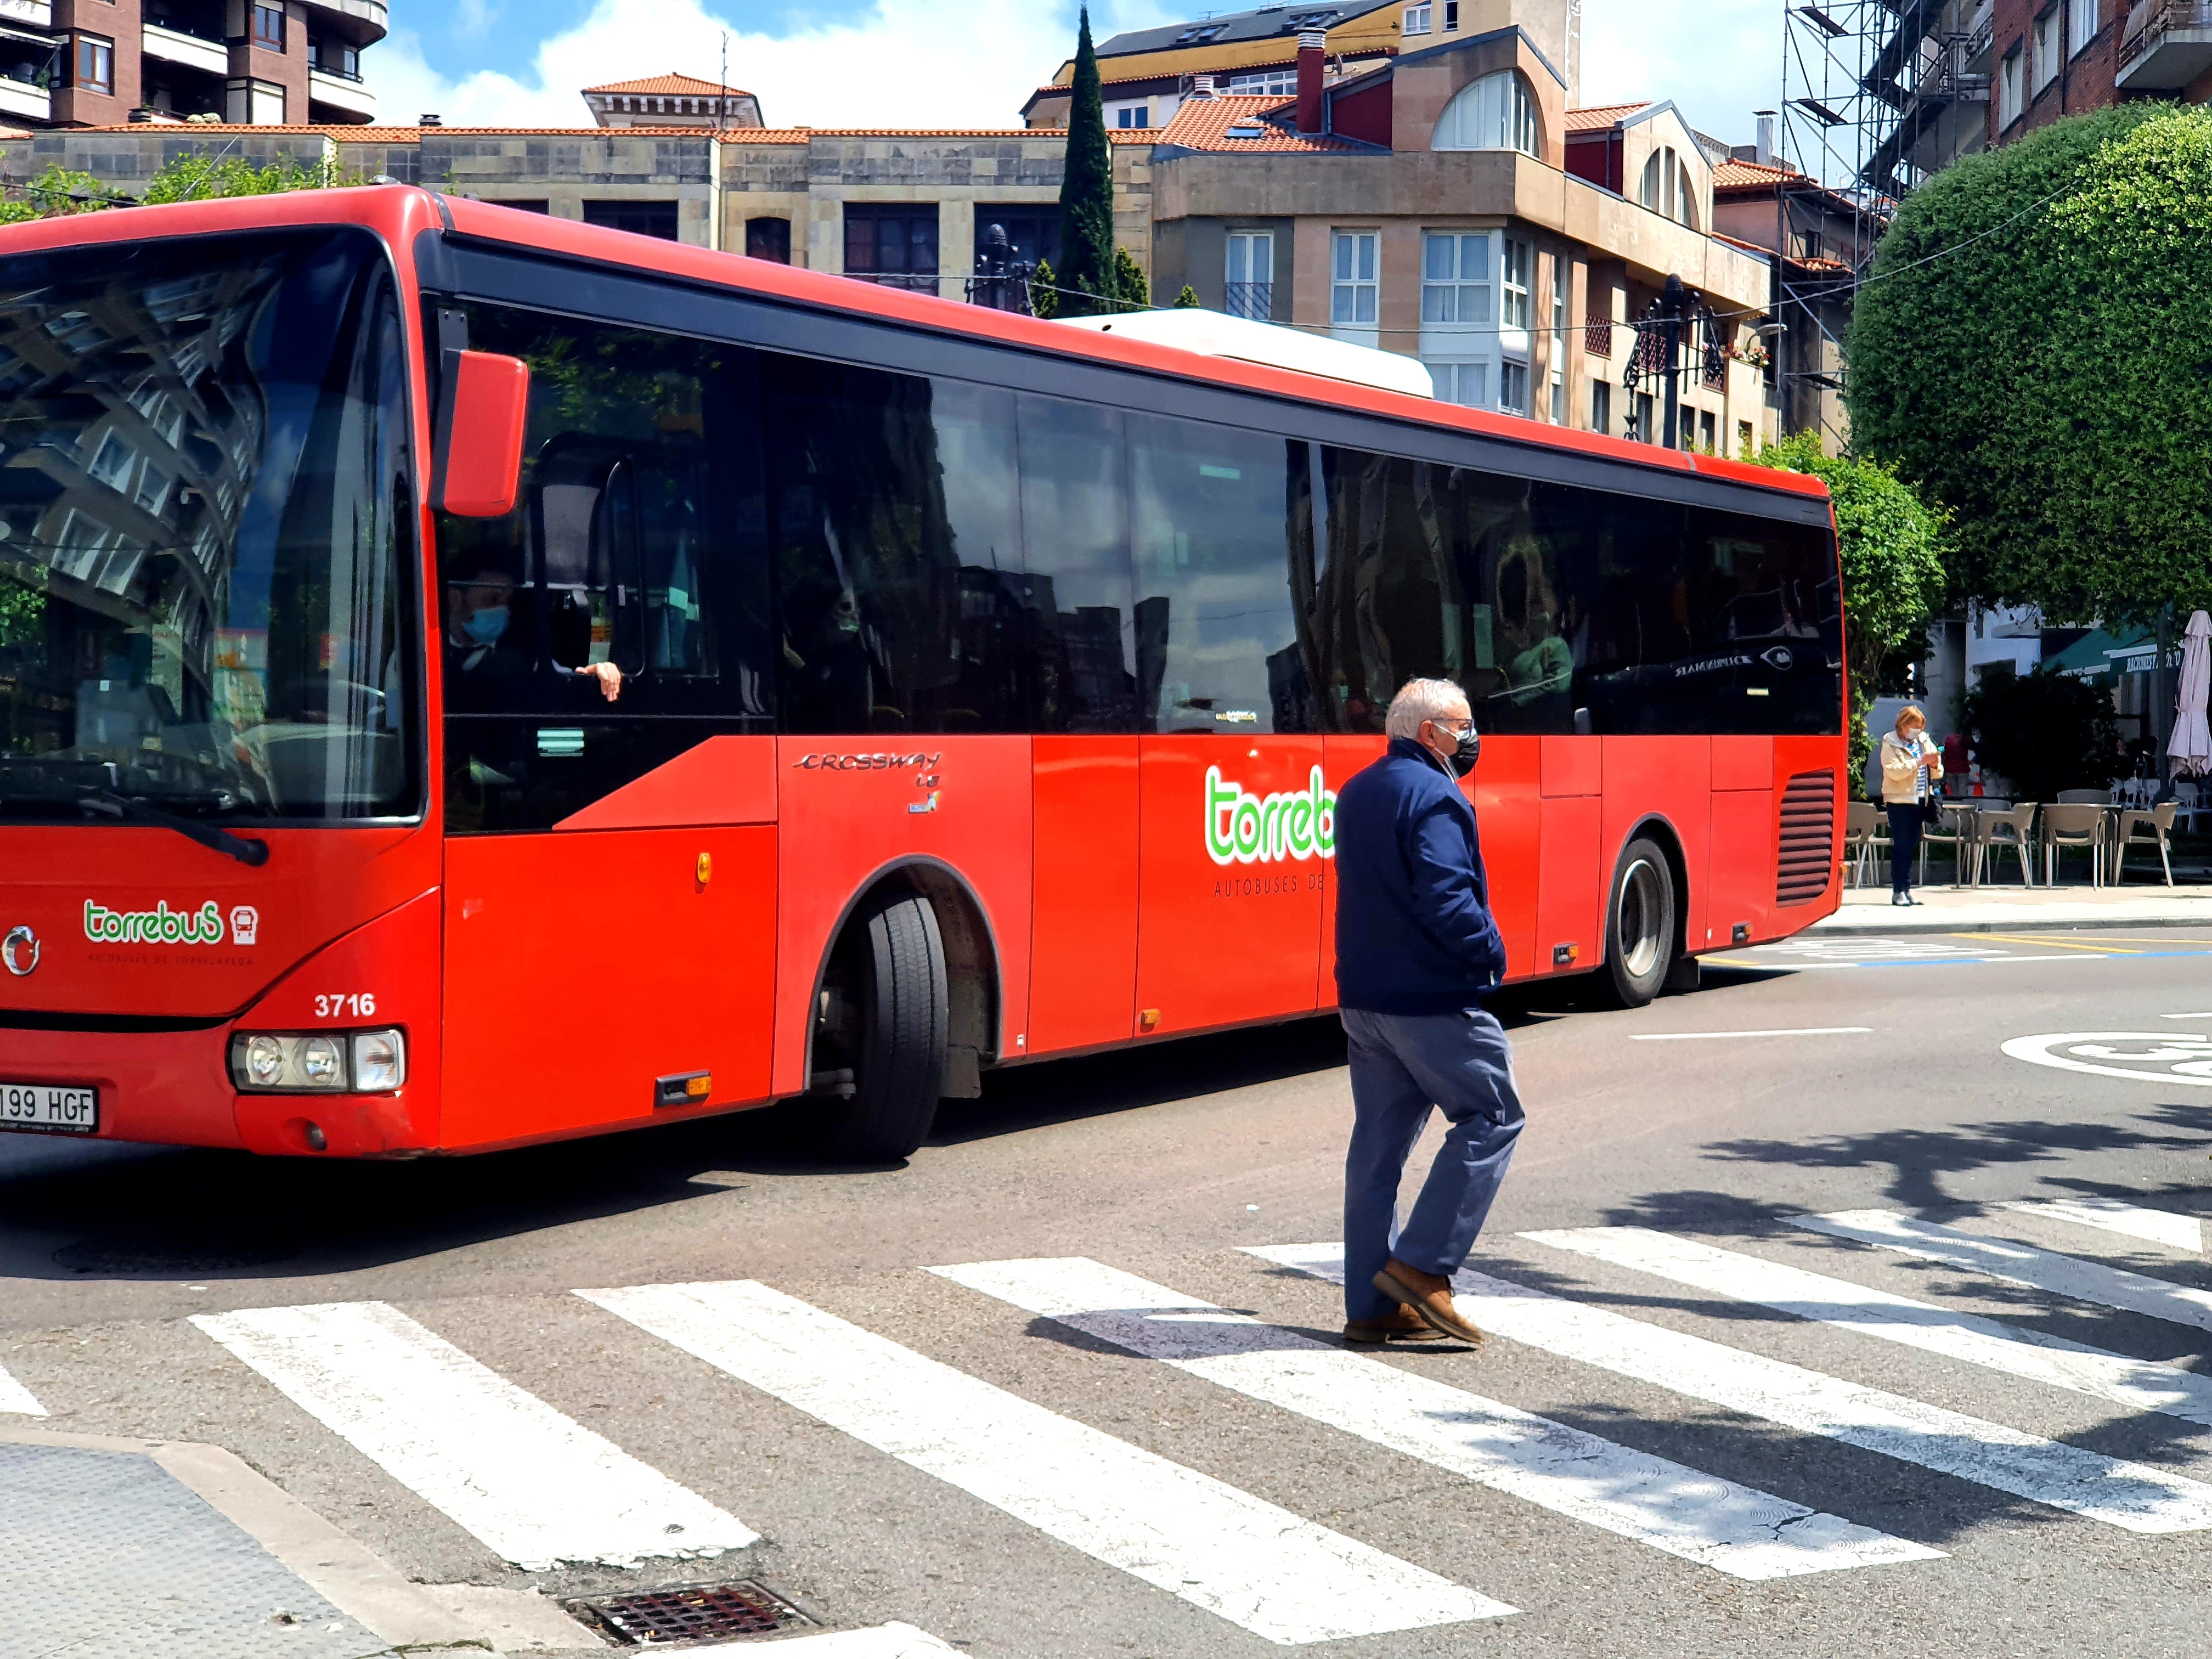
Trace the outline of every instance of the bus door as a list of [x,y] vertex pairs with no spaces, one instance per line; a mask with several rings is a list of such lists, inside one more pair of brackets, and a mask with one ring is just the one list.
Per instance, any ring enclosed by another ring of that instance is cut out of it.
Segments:
[[766,580],[744,495],[758,489],[757,423],[730,369],[698,343],[483,307],[467,319],[471,345],[525,357],[534,368],[521,501],[507,519],[440,520],[447,957],[442,1144],[486,1145],[767,1095],[775,885],[776,767],[756,677]]
[[1185,1030],[1310,1012],[1316,1006],[1328,859],[1333,849],[1334,796],[1324,782],[1323,750],[1295,616],[1285,526],[1293,520],[1291,451],[1280,439],[1146,415],[1127,418],[1128,472],[1136,585],[1134,654],[1139,739],[1139,869],[1136,1035]]
[[1736,734],[1711,737],[1711,795],[1705,926],[1708,946],[1717,948],[1763,935],[1774,896],[1776,817],[1773,787],[1774,740],[1771,736]]

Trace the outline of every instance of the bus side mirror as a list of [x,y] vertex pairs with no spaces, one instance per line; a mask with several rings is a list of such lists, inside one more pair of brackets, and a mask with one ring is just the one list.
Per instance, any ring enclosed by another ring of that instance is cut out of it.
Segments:
[[438,465],[434,506],[449,514],[472,518],[505,517],[516,505],[527,415],[529,368],[520,358],[459,349],[445,353],[447,394],[437,442]]

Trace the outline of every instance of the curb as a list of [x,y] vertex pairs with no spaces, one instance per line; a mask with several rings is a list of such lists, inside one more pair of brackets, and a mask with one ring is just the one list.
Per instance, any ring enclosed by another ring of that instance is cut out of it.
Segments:
[[1795,936],[1803,938],[1869,935],[1972,933],[2152,929],[2175,927],[2212,927],[2212,909],[2182,915],[2096,917],[2073,912],[2046,921],[2031,911],[2017,917],[1993,919],[1984,914],[1947,920],[1938,909],[1933,916],[1923,913],[1936,907],[1922,906],[1919,914],[1865,920],[1840,909]]
[[259,1544],[288,1571],[382,1641],[419,1659],[483,1659],[501,1653],[496,1637],[517,1637],[522,1648],[604,1648],[605,1644],[534,1592],[416,1583],[225,1449],[204,1443],[143,1439],[0,1425],[0,1442],[143,1455]]

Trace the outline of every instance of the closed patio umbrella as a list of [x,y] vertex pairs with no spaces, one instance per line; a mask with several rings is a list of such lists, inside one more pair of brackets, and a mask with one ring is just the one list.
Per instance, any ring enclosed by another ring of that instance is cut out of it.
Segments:
[[2212,726],[2207,726],[2208,696],[2212,696],[2212,617],[2202,610],[2193,612],[2185,629],[2185,644],[2179,675],[2175,725],[2167,746],[2173,776],[2200,776],[2212,771]]

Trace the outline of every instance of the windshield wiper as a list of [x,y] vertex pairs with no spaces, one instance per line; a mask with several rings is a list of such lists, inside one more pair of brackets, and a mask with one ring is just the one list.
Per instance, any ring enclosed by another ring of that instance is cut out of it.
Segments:
[[205,847],[252,867],[267,863],[270,850],[264,840],[237,836],[218,827],[167,812],[110,791],[101,791],[79,799],[80,809],[169,829]]

